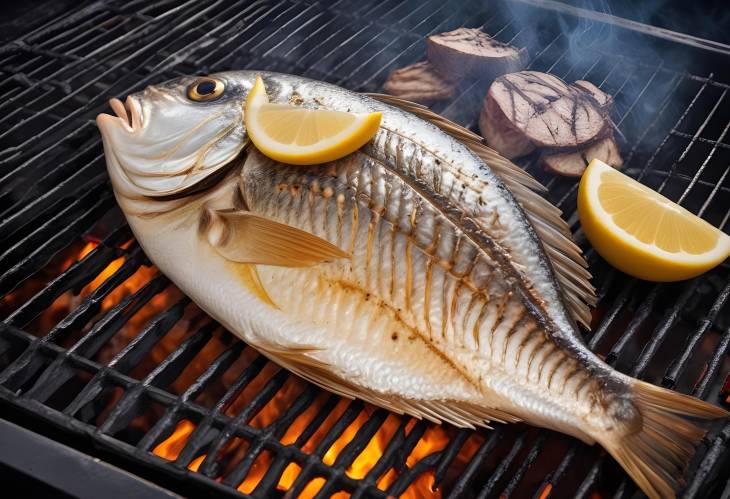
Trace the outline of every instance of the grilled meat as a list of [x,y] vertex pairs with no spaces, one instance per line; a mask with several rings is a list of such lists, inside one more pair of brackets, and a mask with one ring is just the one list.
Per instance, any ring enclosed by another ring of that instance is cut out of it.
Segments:
[[453,78],[462,78],[466,77],[481,78],[491,81],[501,75],[521,70],[525,67],[528,58],[527,49],[519,49],[510,45],[497,41],[479,29],[471,28],[460,28],[453,31],[427,37],[427,51],[428,59],[439,72]]
[[482,134],[490,146],[508,158],[512,158],[528,154],[536,147],[554,149],[575,149],[603,138],[610,133],[611,127],[607,111],[593,94],[585,91],[583,87],[570,86],[555,76],[533,71],[525,71],[498,77],[491,86],[483,104],[479,122]]
[[452,98],[455,93],[457,83],[442,76],[428,61],[423,61],[395,70],[391,73],[383,86],[385,92],[392,95],[415,102],[427,104],[437,101]]
[[623,161],[617,144],[612,135],[584,147],[577,151],[573,151],[553,153],[546,153],[541,158],[542,165],[548,171],[565,176],[569,176],[580,177],[590,161],[593,159],[598,159],[611,166],[618,169],[622,167]]
[[583,80],[577,80],[571,84],[574,87],[585,92],[588,96],[594,100],[598,107],[604,110],[609,110],[613,104],[613,97],[606,93],[589,81]]

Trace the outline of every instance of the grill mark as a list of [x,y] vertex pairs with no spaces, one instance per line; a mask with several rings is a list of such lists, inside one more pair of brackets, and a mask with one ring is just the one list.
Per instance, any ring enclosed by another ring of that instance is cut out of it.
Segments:
[[457,325],[457,312],[456,310],[461,288],[462,288],[462,282],[460,279],[455,286],[455,288],[451,295],[450,312],[451,322],[455,335],[458,330]]
[[559,361],[555,363],[555,364],[551,369],[548,377],[547,384],[547,389],[549,390],[551,389],[551,385],[555,375],[559,369],[563,368],[564,364]]
[[[396,273],[396,252],[398,229],[396,224],[392,222],[390,236],[391,240],[390,255],[390,289],[389,289],[391,300],[395,301],[395,290],[397,274]],[[402,202],[402,195],[393,196],[393,191],[396,188],[389,182],[385,182],[388,186],[385,206],[389,206],[391,202],[398,203],[394,211],[396,214],[396,220],[400,213]],[[394,200],[392,202],[390,198],[394,196]]]
[[309,231],[315,235],[315,210],[314,193],[319,191],[319,185],[317,180],[314,180],[307,194],[307,198],[308,202],[310,215],[309,226],[310,226]]
[[433,183],[432,181],[434,191],[439,194],[442,194],[442,192],[443,170],[439,168],[438,173],[434,170],[432,170],[434,174],[433,175]]
[[524,326],[527,312],[526,309],[522,308],[519,313],[517,320],[512,324],[505,334],[502,349],[501,363],[505,366],[507,352],[510,341],[510,338],[515,331],[519,330],[519,327]]
[[455,241],[453,245],[452,252],[452,256],[450,262],[449,262],[452,268],[459,262],[462,242],[462,234],[455,234]]
[[497,303],[497,315],[495,321],[492,326],[491,330],[489,334],[489,339],[488,344],[490,349],[490,353],[494,351],[494,347],[493,343],[496,330],[502,321],[503,319],[505,308],[507,302],[511,297],[511,290],[503,295],[501,300]]
[[441,235],[441,223],[439,219],[435,217],[432,217],[432,220],[434,220],[435,226],[433,229],[433,237],[432,241],[429,245],[424,248],[425,252],[429,255],[435,255],[437,250]]
[[471,292],[468,305],[465,313],[462,318],[462,331],[466,334],[469,317],[471,316],[472,310],[475,302],[476,302],[479,295],[475,292]]
[[551,343],[548,337],[544,337],[533,349],[528,359],[527,363],[526,376],[529,380],[529,373],[536,356],[540,352],[541,352],[547,343]]
[[543,370],[548,360],[559,350],[557,346],[552,342],[549,342],[548,347],[549,349],[547,354],[543,358],[540,364],[537,368],[537,377],[538,375],[537,384],[540,384],[543,374]]
[[580,366],[576,363],[575,367],[573,368],[565,378],[562,387],[560,394],[564,394],[565,390],[565,388],[568,384],[569,380],[577,374],[583,371]]
[[339,193],[336,198],[337,214],[336,236],[337,246],[341,248],[342,247],[343,239],[344,213],[345,197],[343,193]]
[[366,245],[365,271],[366,285],[370,289],[370,275],[372,251],[373,239],[375,225],[374,218],[376,216],[372,211],[370,214],[370,219],[368,223],[368,231]]
[[[455,186],[457,182],[455,181],[460,180],[460,175],[454,175],[454,178],[451,182],[447,195],[450,199],[452,197]],[[442,181],[443,184],[444,171],[440,169],[441,173]],[[463,185],[463,182],[460,184]]]
[[391,248],[390,255],[391,259],[390,270],[390,296],[392,300],[395,300],[395,289],[397,276],[396,269],[396,250],[398,233],[396,225],[392,223],[391,230]]
[[[302,195],[301,190],[296,196],[292,194],[288,189],[284,194],[288,197],[288,202],[282,215],[283,218],[287,220],[288,223],[291,223],[291,218],[293,214],[299,212],[303,212],[304,207],[306,200],[305,196]],[[311,197],[311,193],[309,196]]]
[[[467,270],[464,272],[464,276],[471,276],[479,260],[480,256],[478,251],[475,251],[467,267]],[[494,270],[489,266],[488,262],[484,263],[490,268],[490,272]],[[491,277],[487,283],[487,284],[491,284]],[[487,289],[486,285],[484,289]]]
[[577,144],[578,141],[577,126],[576,120],[577,121],[578,97],[576,93],[572,97],[572,105],[570,123],[571,132]]
[[[418,148],[414,148],[414,155],[413,176],[416,178],[423,178],[422,171],[422,152]],[[388,132],[393,133],[392,130]]]
[[353,254],[355,250],[355,244],[357,232],[359,225],[358,221],[359,217],[359,207],[356,201],[354,201],[353,204],[350,236],[349,253]]
[[482,307],[476,320],[473,327],[472,332],[478,352],[480,345],[479,337],[480,335],[480,327],[483,321],[488,307],[490,303],[489,300],[483,300]]
[[405,301],[406,308],[410,313],[412,310],[412,294],[413,276],[413,272],[412,265],[413,267],[412,248],[412,240],[409,236],[406,241],[406,246],[405,250],[406,256],[406,272],[405,295]]
[[429,338],[432,338],[432,330],[430,318],[430,292],[432,276],[432,269],[433,263],[432,259],[428,258],[426,260],[425,287],[424,285],[424,305],[423,309],[424,319],[428,332]]
[[576,387],[574,391],[574,398],[579,401],[579,396],[581,391],[584,387],[592,381],[593,381],[593,377],[586,374],[585,379],[580,382]]
[[323,214],[322,230],[325,238],[329,240],[329,208],[331,196],[322,195],[321,197],[323,206],[322,208]]
[[372,203],[376,195],[375,184],[375,175],[379,173],[378,169],[371,166],[373,165],[369,165],[370,172],[369,173],[369,186],[368,197],[370,200],[370,208],[373,208]]
[[285,190],[280,194],[285,197],[285,201],[282,205],[283,213],[279,212],[279,206],[276,207],[276,215],[281,217],[283,219],[288,221],[288,218],[291,214],[296,203],[301,207],[304,201],[303,196],[294,196],[290,189],[291,184],[296,180],[296,176],[291,175],[284,179]]
[[516,369],[519,366],[524,349],[529,342],[535,337],[535,333],[542,333],[539,329],[532,324],[533,327],[527,331],[524,335],[523,339],[517,348],[515,364]]
[[375,280],[376,280],[376,289],[382,297],[384,288],[383,283],[383,268],[384,246],[386,245],[383,234],[386,225],[382,223],[377,223],[376,219],[377,232],[377,236],[375,240],[377,252]]
[[442,271],[440,275],[442,276],[442,288],[441,327],[441,335],[444,340],[446,340],[446,332],[449,320],[451,316],[450,314],[450,310],[447,303],[448,302],[447,289],[449,280],[447,278],[447,274]]

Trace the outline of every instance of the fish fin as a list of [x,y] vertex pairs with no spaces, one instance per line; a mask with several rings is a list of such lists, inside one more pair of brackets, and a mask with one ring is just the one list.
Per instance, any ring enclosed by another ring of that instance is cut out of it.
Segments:
[[207,220],[202,225],[209,243],[223,256],[228,260],[241,263],[250,263],[291,267],[304,267],[349,256],[348,254],[326,240],[299,229],[246,211],[236,210],[207,210]]
[[463,428],[488,427],[489,421],[506,422],[516,422],[520,419],[499,410],[458,401],[419,400],[394,397],[357,386],[337,375],[328,364],[310,356],[314,349],[286,350],[266,346],[256,345],[257,349],[263,353],[274,362],[305,379],[333,393],[352,399],[358,398],[398,414],[404,414],[438,423],[445,422]]
[[236,266],[235,269],[241,279],[248,288],[262,301],[275,308],[279,308],[272,300],[262,283],[255,264],[242,264],[235,262],[231,262],[231,264]]
[[561,210],[542,197],[538,192],[545,192],[546,188],[527,172],[486,145],[482,137],[467,129],[437,114],[425,106],[386,94],[368,93],[369,97],[416,115],[430,122],[461,142],[484,161],[501,178],[520,204],[546,249],[546,253],[552,264],[556,278],[564,294],[566,306],[575,320],[590,329],[591,316],[590,307],[596,303],[595,289],[591,283],[591,276],[587,269],[587,264],[579,247],[573,242],[571,233],[567,224],[561,217]]
[[623,435],[618,438],[610,433],[596,438],[650,498],[674,498],[677,489],[683,485],[683,475],[697,445],[706,433],[706,429],[696,425],[692,420],[706,420],[726,417],[730,417],[730,412],[701,400],[644,382],[635,380],[633,385],[634,403],[641,415],[640,427],[631,429],[629,435]]

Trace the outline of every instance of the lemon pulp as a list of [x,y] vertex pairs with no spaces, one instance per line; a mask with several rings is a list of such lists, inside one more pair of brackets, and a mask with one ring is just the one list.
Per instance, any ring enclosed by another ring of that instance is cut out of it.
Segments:
[[655,281],[672,281],[690,278],[700,274],[719,264],[730,255],[730,237],[700,218],[656,192],[597,160],[592,160],[581,180],[578,198],[578,212],[584,232],[598,253],[607,261],[622,271],[639,278]]
[[352,113],[326,109],[314,109],[269,102],[262,79],[258,76],[256,82],[248,96],[245,105],[244,118],[248,135],[256,147],[263,153],[273,159],[286,163],[300,165],[317,164],[335,160],[345,156],[359,149],[373,137],[379,128],[381,119],[381,113]]

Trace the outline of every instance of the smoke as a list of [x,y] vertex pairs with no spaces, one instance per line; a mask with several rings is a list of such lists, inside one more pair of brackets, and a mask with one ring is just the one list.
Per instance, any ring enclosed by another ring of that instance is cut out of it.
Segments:
[[[573,65],[581,64],[584,59],[596,54],[617,55],[625,54],[637,59],[655,61],[658,54],[651,43],[641,43],[633,33],[626,33],[625,29],[599,18],[601,14],[620,16],[619,12],[614,12],[610,3],[605,0],[574,0],[568,4],[552,2],[556,10],[540,8],[538,0],[532,4],[531,0],[525,2],[517,1],[506,4],[521,33],[520,38],[530,47],[544,47],[552,43],[557,49],[565,47],[566,53],[562,58]],[[662,7],[666,0],[652,0],[644,2],[633,2],[633,20],[640,22],[645,22],[652,18]],[[573,6],[584,10],[584,16],[576,15],[577,11],[572,11]],[[556,41],[558,34],[563,38]],[[592,14],[599,14],[592,19]],[[538,56],[539,52],[532,55]]]
[[[590,51],[612,55],[620,55],[654,64],[665,63],[678,70],[689,69],[693,57],[687,57],[686,46],[661,39],[673,37],[666,30],[675,32],[680,36],[684,34],[730,44],[730,11],[721,0],[713,0],[706,2],[680,2],[676,0],[657,0],[614,2],[603,0],[518,0],[504,3],[521,33],[520,38],[532,47],[540,47],[550,43],[557,32],[561,34],[568,51],[566,58],[574,63]],[[656,27],[666,31],[658,37],[652,36],[649,32]]]

